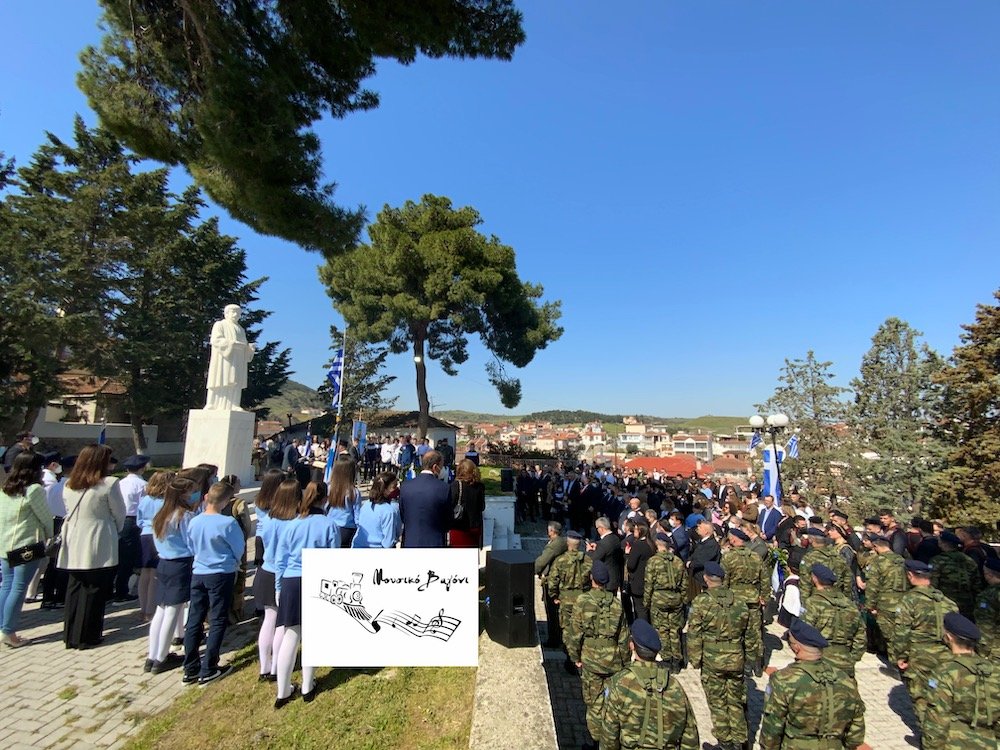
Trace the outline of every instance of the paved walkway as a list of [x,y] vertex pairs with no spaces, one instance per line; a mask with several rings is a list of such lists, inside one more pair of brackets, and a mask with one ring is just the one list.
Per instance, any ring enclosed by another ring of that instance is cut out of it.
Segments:
[[[901,683],[883,672],[883,663],[873,655],[866,654],[858,666],[857,675],[861,695],[866,704],[866,742],[876,750],[909,750],[918,745],[913,738],[915,724],[910,701]],[[579,676],[567,674],[564,668],[565,652],[545,649],[542,654],[559,750],[577,750],[588,738]],[[694,709],[702,743],[715,743],[711,730],[711,718],[697,671],[686,669],[679,676]],[[767,678],[751,679],[748,689],[750,725],[755,738],[759,732]],[[769,665],[780,668],[793,661],[787,646],[779,637],[784,630],[778,626],[771,625],[766,647],[772,651]],[[539,554],[547,541],[540,537],[522,537],[522,548],[535,554]],[[545,614],[539,590],[536,594],[536,615],[544,638]]]

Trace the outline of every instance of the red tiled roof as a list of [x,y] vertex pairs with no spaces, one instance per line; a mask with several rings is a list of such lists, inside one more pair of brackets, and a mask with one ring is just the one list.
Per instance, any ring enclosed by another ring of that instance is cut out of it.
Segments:
[[648,473],[655,470],[672,475],[679,473],[685,476],[696,470],[701,474],[707,473],[704,466],[699,470],[697,459],[691,455],[683,455],[667,457],[641,457],[626,461],[624,465],[628,468],[642,470]]
[[732,457],[724,456],[714,459],[713,467],[716,472],[728,472],[732,473],[736,472],[745,473],[749,470],[749,463],[744,460]]
[[123,383],[110,377],[96,376],[88,372],[80,370],[70,370],[57,376],[59,387],[60,395],[81,397],[99,394],[112,395],[123,395],[127,392]]

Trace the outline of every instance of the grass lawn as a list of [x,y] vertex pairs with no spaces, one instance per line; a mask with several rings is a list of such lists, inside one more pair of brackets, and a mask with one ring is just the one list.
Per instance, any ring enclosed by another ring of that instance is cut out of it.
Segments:
[[[233,662],[238,671],[206,689],[191,686],[170,708],[151,718],[126,746],[127,750],[187,750],[263,748],[307,748],[349,750],[441,750],[468,747],[475,682],[475,668],[404,668],[338,669],[322,668],[317,670],[317,698],[309,705],[298,699],[277,711],[272,708],[276,693],[275,683],[258,683],[255,644],[235,653]],[[181,679],[179,670],[162,679]],[[300,685],[300,675],[296,672],[292,680]]]

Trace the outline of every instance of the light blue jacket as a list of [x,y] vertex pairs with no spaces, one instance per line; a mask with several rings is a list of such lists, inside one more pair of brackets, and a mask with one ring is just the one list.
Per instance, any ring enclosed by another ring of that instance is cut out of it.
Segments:
[[[265,570],[276,575],[277,579],[276,558],[278,540],[284,526],[296,519],[281,520],[268,516],[265,526],[264,532],[261,536],[264,547],[264,560],[261,567]],[[260,534],[260,528],[258,525],[258,534]]]
[[153,497],[147,494],[142,497],[137,508],[136,521],[142,535],[153,535],[153,520],[156,514],[162,507],[164,503],[164,498],[159,498]]
[[275,566],[276,591],[280,591],[282,578],[302,577],[302,550],[308,548],[340,548],[340,535],[338,527],[329,520],[322,512],[310,510],[310,514],[305,517],[299,517],[285,523],[281,528],[276,549]]
[[194,555],[193,575],[203,575],[235,573],[240,563],[246,544],[243,534],[238,522],[230,516],[214,513],[202,513],[190,521],[187,530],[188,541]]
[[185,512],[178,521],[173,521],[167,525],[165,536],[161,538],[154,535],[154,543],[159,557],[163,559],[175,559],[193,557],[193,553],[188,540],[188,527],[195,516],[194,512]]
[[353,498],[346,498],[345,505],[343,508],[328,506],[327,515],[339,528],[356,528],[358,524],[358,518],[361,502],[361,495],[359,490],[355,489],[355,494]]
[[381,503],[374,505],[369,501],[365,501],[361,506],[359,513],[357,531],[351,543],[352,548],[392,548],[399,538],[401,531],[401,523],[399,507],[396,503]]

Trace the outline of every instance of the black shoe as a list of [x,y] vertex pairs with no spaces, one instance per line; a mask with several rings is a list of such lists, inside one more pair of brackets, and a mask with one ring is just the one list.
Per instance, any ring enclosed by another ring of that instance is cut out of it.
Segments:
[[[276,710],[282,708],[294,699],[298,690],[298,686],[293,684],[291,687],[291,691],[289,695],[283,698],[278,698],[275,700],[274,707]],[[313,691],[314,694],[315,689]]]
[[157,663],[152,659],[146,659],[145,662],[143,671],[147,673],[151,672],[152,668]]
[[228,675],[233,671],[232,665],[226,665],[228,666],[218,668],[211,674],[205,677],[199,679],[199,686],[203,687]]
[[185,685],[191,685],[195,684],[199,682],[199,676],[196,674],[190,675],[185,673],[182,677],[182,683]]
[[58,606],[56,602],[42,602],[41,609],[46,610],[54,610]]
[[151,669],[149,671],[154,674],[159,674],[175,668],[183,663],[183,656],[179,654],[168,653],[167,657],[161,662],[154,662]]
[[277,680],[277,676],[269,673],[265,674],[259,674],[258,681],[262,683],[265,682],[274,682]]
[[303,701],[307,703],[311,703],[315,699],[317,691],[315,685],[314,685],[313,689],[307,693],[303,692],[302,697]]
[[113,600],[114,603],[122,603],[134,601],[138,600],[138,595],[126,594],[116,596]]
[[184,642],[182,638],[176,638],[176,637],[172,639],[171,644],[173,646],[182,646]]

